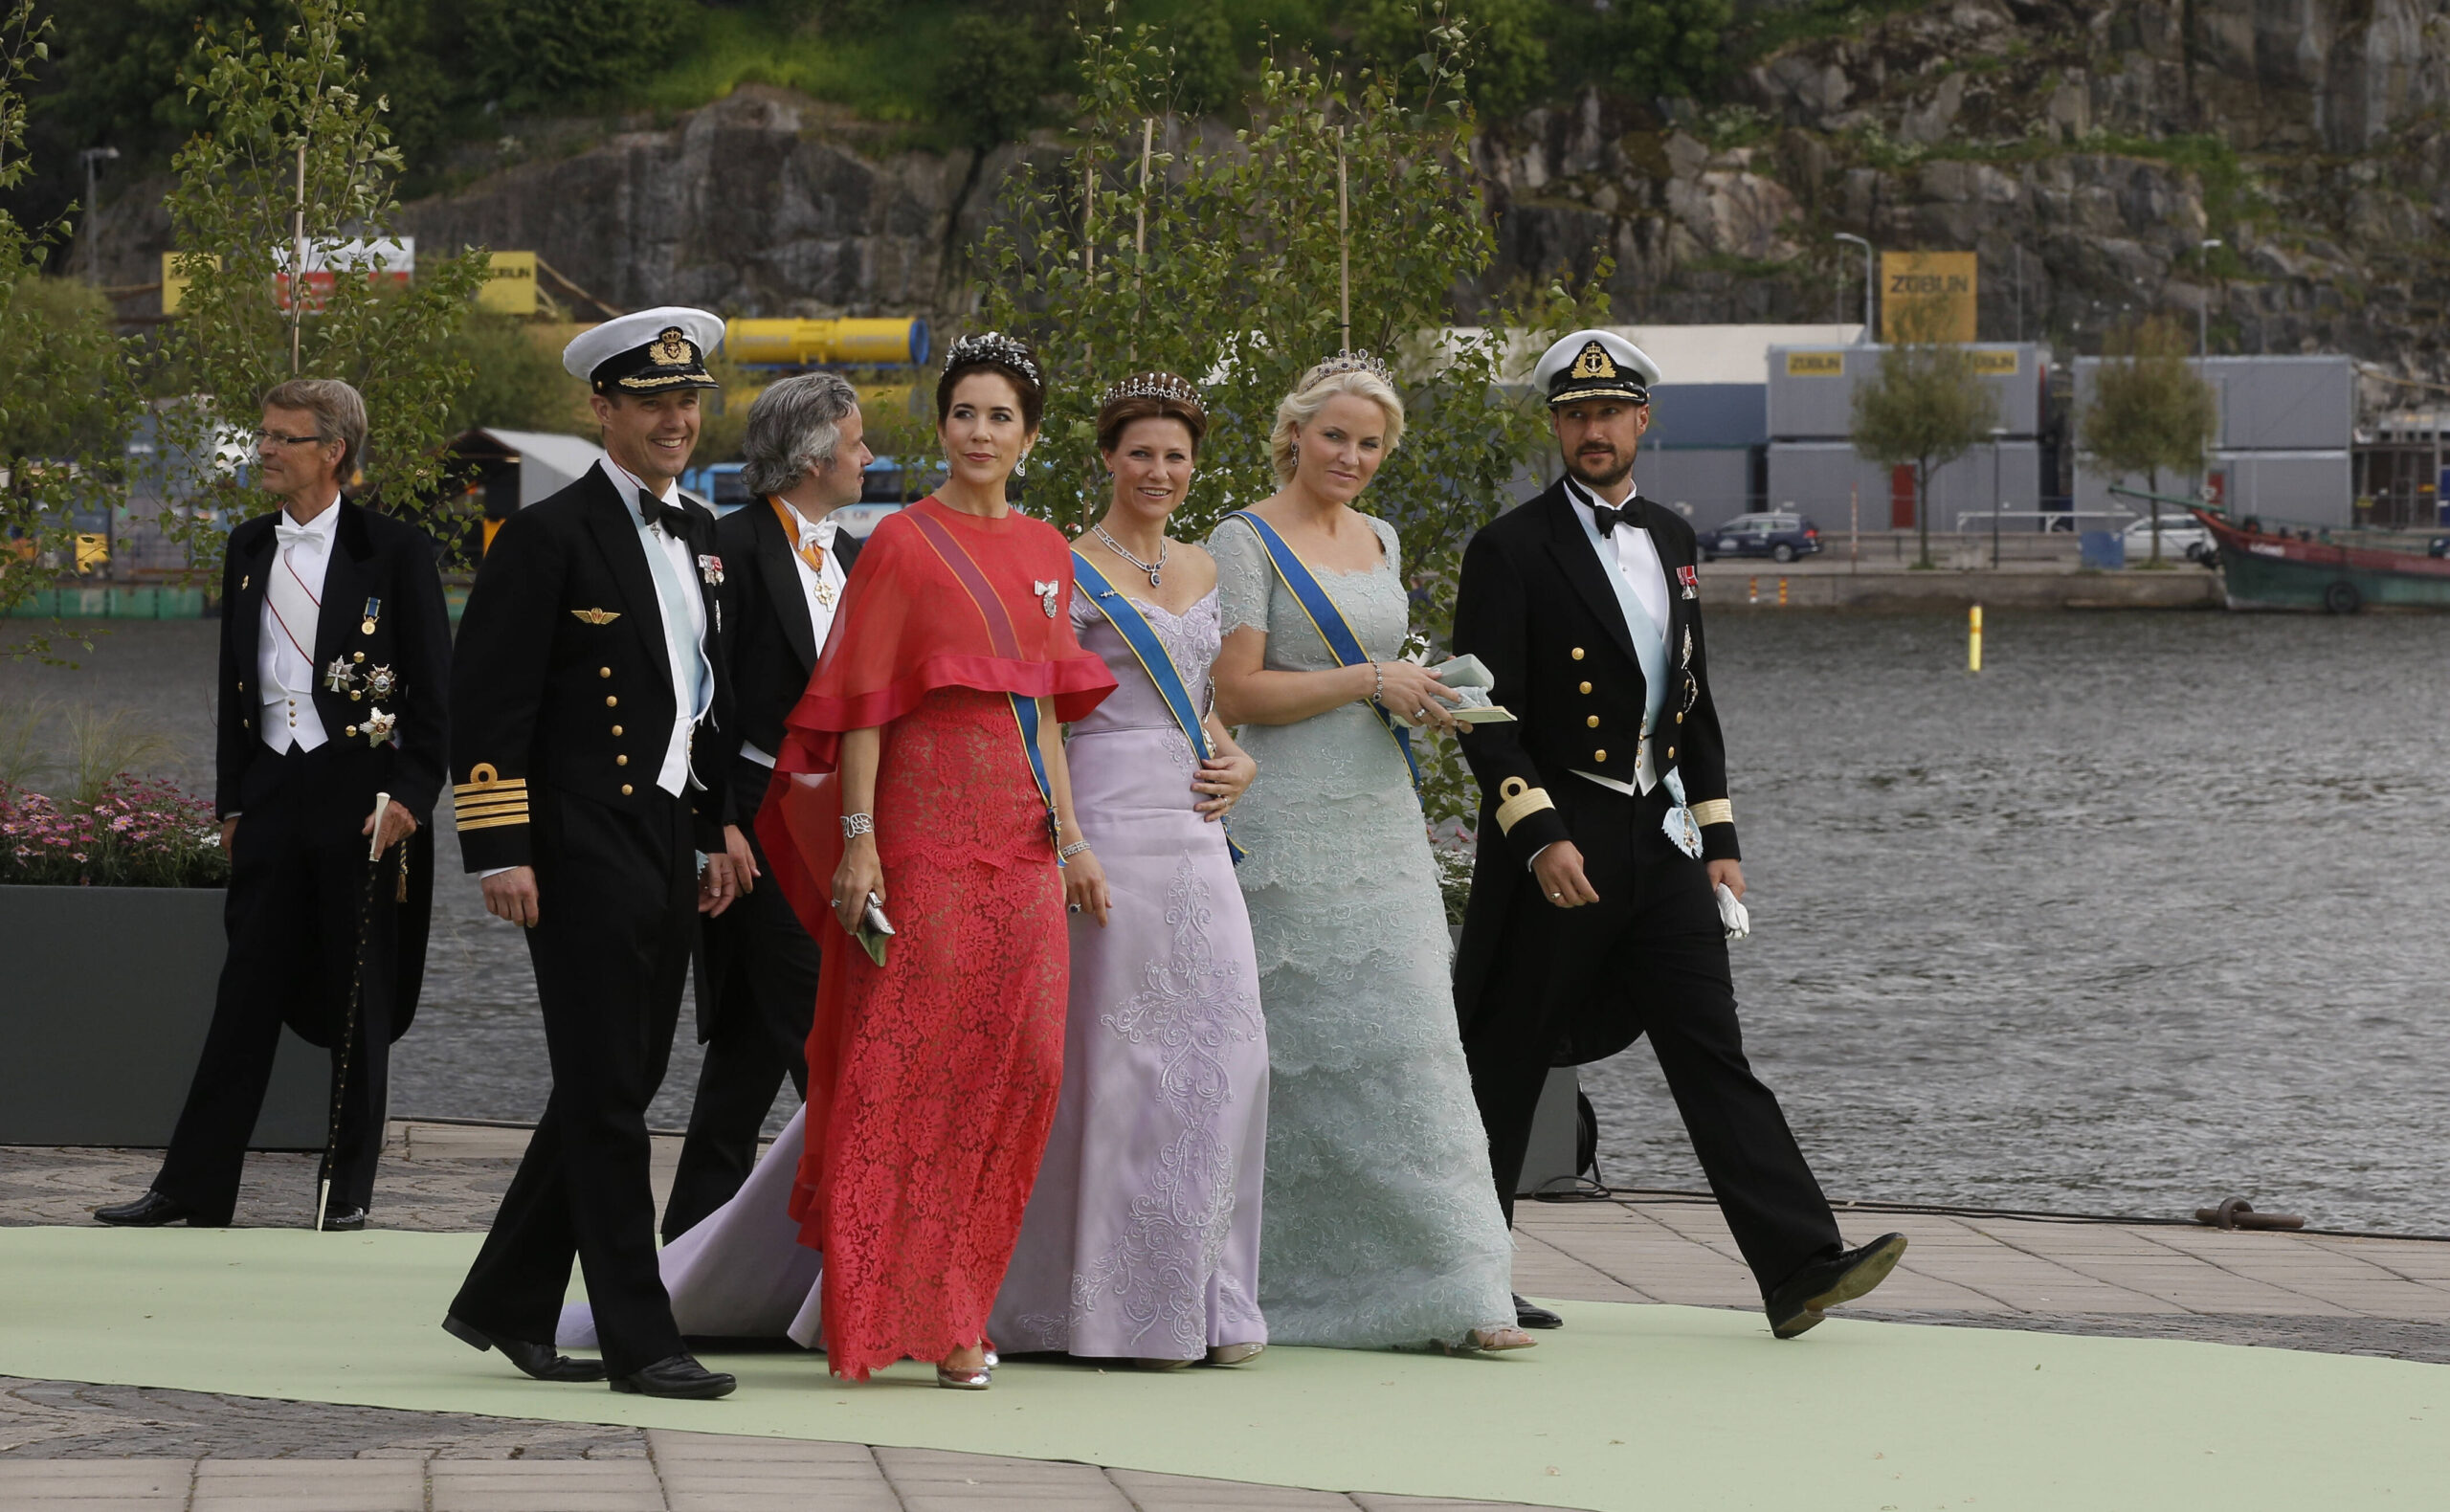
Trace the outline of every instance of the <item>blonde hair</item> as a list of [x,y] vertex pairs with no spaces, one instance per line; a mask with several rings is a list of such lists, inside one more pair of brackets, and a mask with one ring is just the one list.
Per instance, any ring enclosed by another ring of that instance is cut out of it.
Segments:
[[1391,453],[1399,444],[1405,426],[1405,412],[1401,397],[1388,381],[1368,370],[1351,369],[1329,374],[1285,396],[1278,407],[1271,440],[1271,462],[1280,486],[1289,484],[1296,473],[1294,445],[1298,430],[1312,422],[1332,398],[1347,394],[1369,399],[1377,404],[1386,417],[1385,449]]

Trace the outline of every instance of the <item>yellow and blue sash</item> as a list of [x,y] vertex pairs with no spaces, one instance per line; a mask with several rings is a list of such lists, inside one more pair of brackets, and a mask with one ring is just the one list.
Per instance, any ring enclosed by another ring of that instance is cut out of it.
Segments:
[[[1009,660],[1024,659],[1007,607],[974,560],[952,533],[922,509],[904,512],[972,601],[983,618],[994,655]],[[1008,693],[1023,748],[1045,809],[1047,830],[1058,867],[1064,867],[1058,812],[1039,744],[1040,719],[1036,699],[1016,693]]]
[[[1193,705],[1186,682],[1164,645],[1134,602],[1112,586],[1100,569],[1075,548],[1075,581],[1087,591],[1091,604],[1102,611],[1142,665],[1200,761],[1212,759],[1215,753],[1209,740],[1201,714]],[[1246,855],[1228,831],[1227,839],[1232,857],[1237,865]]]
[[[1306,614],[1328,650],[1343,666],[1356,666],[1371,660],[1342,613],[1303,561],[1274,528],[1250,511],[1235,511],[1225,518],[1243,521],[1256,532],[1278,576]],[[1412,749],[1409,731],[1395,723],[1387,709],[1373,699],[1369,706],[1394,742],[1408,767],[1416,794],[1422,788],[1421,774]]]

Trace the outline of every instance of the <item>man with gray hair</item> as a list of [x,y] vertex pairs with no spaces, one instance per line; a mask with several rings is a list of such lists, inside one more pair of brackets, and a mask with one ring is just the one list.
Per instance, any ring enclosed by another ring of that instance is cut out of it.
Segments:
[[245,1150],[264,1100],[284,1022],[346,1065],[323,1229],[364,1228],[384,1137],[389,1045],[408,1024],[421,984],[433,877],[430,816],[445,769],[451,633],[433,544],[420,530],[344,499],[368,429],[363,398],[343,381],[298,378],[278,385],[262,397],[255,479],[281,507],[237,525],[228,541],[221,596],[216,809],[232,869],[225,912],[229,945],[200,1061],[160,1172],[143,1197],[96,1211],[104,1224],[223,1226],[233,1221]]
[[855,389],[838,374],[820,372],[782,380],[764,390],[751,408],[743,445],[743,481],[754,499],[717,524],[722,556],[737,565],[735,610],[721,640],[735,697],[727,842],[733,856],[748,856],[736,906],[702,921],[698,1028],[706,1048],[687,1135],[661,1226],[667,1243],[732,1198],[754,1164],[761,1128],[786,1074],[805,1097],[806,1055],[821,956],[777,887],[754,884],[766,869],[753,826],[783,741],[784,722],[801,696],[826,642],[859,541],[836,529],[833,510],[859,500],[869,454]]

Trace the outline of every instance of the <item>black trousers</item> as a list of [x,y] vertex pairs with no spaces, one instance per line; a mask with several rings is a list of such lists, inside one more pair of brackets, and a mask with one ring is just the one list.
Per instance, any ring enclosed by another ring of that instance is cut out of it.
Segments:
[[1479,1014],[1464,1044],[1476,1096],[1490,1141],[1493,1171],[1508,1221],[1540,1093],[1565,1026],[1608,996],[1648,1036],[1701,1165],[1742,1253],[1765,1295],[1805,1264],[1841,1247],[1833,1214],[1771,1090],[1754,1075],[1744,1054],[1724,934],[1704,864],[1678,852],[1660,830],[1668,805],[1663,789],[1636,799],[1569,777],[1555,795],[1565,809],[1599,902],[1559,910],[1531,883],[1519,892],[1497,991],[1506,997]]
[[[225,908],[228,946],[213,1014],[196,1072],[153,1190],[190,1210],[200,1224],[232,1222],[248,1142],[260,1113],[285,1020],[291,1016],[329,1024],[336,1039],[359,966],[360,911],[366,914],[362,994],[344,1099],[330,1209],[370,1208],[388,1101],[388,1056],[395,985],[396,909],[390,885],[395,858],[373,879],[361,827],[374,801],[371,789],[337,779],[329,742],[314,753],[259,751],[244,784]],[[372,907],[365,907],[370,879],[376,884]]]
[[[701,945],[707,966],[700,986],[714,998],[701,1009],[709,1031],[689,1124],[661,1227],[668,1243],[735,1196],[754,1165],[760,1132],[786,1076],[803,1101],[806,1095],[806,1051],[821,964],[820,952],[773,881],[754,829],[743,826],[761,874],[754,890],[702,924]],[[762,796],[772,775],[769,768],[745,759],[734,762],[733,791]]]
[[655,789],[638,811],[612,808],[569,793],[530,789],[540,918],[528,935],[552,1076],[552,1094],[487,1236],[450,1310],[486,1331],[537,1344],[552,1341],[575,1259],[582,1269],[608,1368],[626,1375],[683,1349],[657,1270],[645,1112],[667,1068],[695,928],[696,871],[686,804]]

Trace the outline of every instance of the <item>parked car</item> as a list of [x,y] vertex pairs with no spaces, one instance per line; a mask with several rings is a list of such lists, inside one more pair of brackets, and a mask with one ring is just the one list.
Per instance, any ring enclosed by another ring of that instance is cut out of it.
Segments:
[[1783,564],[1822,550],[1818,530],[1811,520],[1796,514],[1767,512],[1740,515],[1716,527],[1698,533],[1702,561],[1712,561],[1718,556],[1765,556]]
[[[2217,547],[2208,530],[2191,515],[2165,513],[2160,518],[2161,555],[2164,561],[2209,562]],[[2149,560],[2152,544],[2152,520],[2148,516],[2135,521],[2123,531],[2126,559],[2129,565]]]

